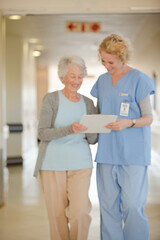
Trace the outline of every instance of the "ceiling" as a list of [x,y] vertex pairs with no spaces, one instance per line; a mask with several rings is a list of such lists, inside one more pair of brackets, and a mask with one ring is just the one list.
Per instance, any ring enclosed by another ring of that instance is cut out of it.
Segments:
[[[154,17],[154,14],[82,14],[62,14],[53,15],[26,15],[19,21],[6,20],[6,24],[7,34],[12,34],[20,36],[28,41],[32,38],[38,38],[38,43],[32,45],[34,49],[42,47],[42,52],[41,56],[37,58],[37,63],[48,65],[57,65],[57,61],[64,55],[79,55],[84,58],[88,65],[95,67],[95,63],[96,65],[98,60],[97,53],[97,49],[100,42],[109,34],[114,32],[119,33],[126,37],[130,39],[133,44],[138,36],[146,21],[150,16]],[[83,22],[101,22],[101,31],[97,33],[93,32],[66,32],[66,21]],[[151,33],[149,37],[153,37]]]

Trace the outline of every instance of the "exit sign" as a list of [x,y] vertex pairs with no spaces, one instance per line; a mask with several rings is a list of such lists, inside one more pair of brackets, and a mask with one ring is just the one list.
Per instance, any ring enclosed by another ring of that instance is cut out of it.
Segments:
[[79,22],[67,21],[66,24],[66,31],[69,32],[92,32],[96,33],[101,31],[101,26],[100,22]]

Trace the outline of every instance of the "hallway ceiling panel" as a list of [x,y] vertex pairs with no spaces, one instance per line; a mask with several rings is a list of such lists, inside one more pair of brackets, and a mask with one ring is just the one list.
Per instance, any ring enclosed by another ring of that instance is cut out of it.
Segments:
[[[52,64],[56,64],[60,57],[67,54],[78,55],[82,56],[88,64],[92,65],[96,63],[95,59],[98,59],[97,54],[98,45],[104,37],[113,32],[120,33],[124,36],[130,39],[133,43],[137,37],[139,32],[148,16],[149,15],[137,14],[98,14],[82,15],[76,14],[78,15],[28,15],[24,17],[21,21],[15,21],[7,20],[7,34],[16,34],[28,39],[31,38],[39,38],[39,44],[43,46],[43,50],[41,56],[37,60],[38,63],[48,65]],[[65,27],[66,21],[95,22],[101,22],[101,33],[86,33],[67,32]],[[35,47],[36,50],[36,44]]]
[[[136,17],[133,15],[129,15],[69,15],[39,16],[27,16],[28,20],[37,31],[38,38],[41,39],[42,43],[45,47],[45,50],[42,54],[40,61],[46,61],[46,57],[48,62],[56,62],[62,55],[67,54],[81,55],[88,62],[93,62],[91,58],[97,58],[97,51],[98,45],[103,38],[108,34],[112,32],[116,32],[124,34],[124,36],[129,37],[133,42],[136,35],[144,21],[144,17],[140,15]],[[102,28],[100,33],[71,33],[66,32],[65,25],[66,21],[95,22],[101,22],[101,28]]]

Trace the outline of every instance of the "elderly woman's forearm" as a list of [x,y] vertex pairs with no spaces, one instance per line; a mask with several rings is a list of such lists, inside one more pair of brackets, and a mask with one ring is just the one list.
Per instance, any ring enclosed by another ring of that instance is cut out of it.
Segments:
[[68,126],[67,126],[59,128],[49,128],[39,129],[38,132],[38,138],[42,141],[49,141],[53,140],[69,135],[73,133],[70,125]]

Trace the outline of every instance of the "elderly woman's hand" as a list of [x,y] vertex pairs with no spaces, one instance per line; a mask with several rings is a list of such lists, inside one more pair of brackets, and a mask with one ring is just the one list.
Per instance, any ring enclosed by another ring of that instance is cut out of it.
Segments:
[[112,130],[119,131],[120,131],[131,126],[132,125],[132,121],[129,119],[117,119],[116,122],[113,122],[106,125],[105,127]]
[[83,125],[82,126],[79,122],[76,122],[72,123],[71,127],[73,132],[75,133],[79,133],[84,131],[88,129],[88,128]]

